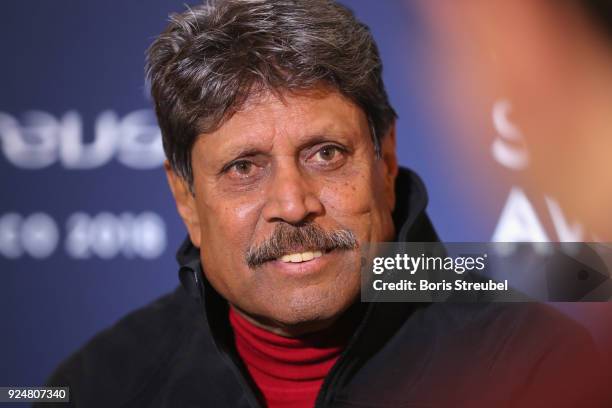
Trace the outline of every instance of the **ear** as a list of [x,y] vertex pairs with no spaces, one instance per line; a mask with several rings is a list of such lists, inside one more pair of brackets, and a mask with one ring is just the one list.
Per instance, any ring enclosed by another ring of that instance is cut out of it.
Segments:
[[398,172],[398,164],[396,150],[396,126],[394,121],[393,123],[388,131],[381,139],[381,160],[383,176],[385,183],[385,196],[389,207],[392,211],[395,206],[395,182]]
[[182,177],[175,173],[166,159],[164,166],[168,182],[176,204],[178,212],[184,223],[188,231],[191,240],[194,245],[199,248],[201,235],[200,222],[197,210],[195,198],[190,189],[187,183]]

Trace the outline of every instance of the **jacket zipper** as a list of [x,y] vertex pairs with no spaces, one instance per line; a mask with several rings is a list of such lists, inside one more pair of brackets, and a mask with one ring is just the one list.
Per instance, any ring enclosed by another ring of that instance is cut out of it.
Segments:
[[348,366],[348,357],[361,335],[362,330],[363,331],[375,305],[373,304],[369,304],[364,314],[363,318],[349,342],[344,350],[325,378],[320,390],[315,401],[314,408],[324,408],[331,400],[336,389],[333,385],[342,378],[343,373]]
[[[244,377],[243,374],[232,357],[227,351],[225,345],[220,342],[218,337],[211,328],[210,332],[211,337],[216,347],[215,347],[220,356],[233,373],[244,393],[247,401],[252,408],[264,408],[255,395],[253,390]],[[202,300],[201,307],[206,324],[210,325],[207,312],[211,305],[207,301],[208,297],[204,296],[200,299]]]

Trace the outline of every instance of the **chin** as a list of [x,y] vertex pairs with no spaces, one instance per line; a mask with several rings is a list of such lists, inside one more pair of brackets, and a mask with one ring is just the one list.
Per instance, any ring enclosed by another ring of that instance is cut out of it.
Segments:
[[267,311],[268,317],[278,325],[294,332],[306,333],[322,329],[329,326],[349,308],[354,303],[358,296],[358,292],[352,294],[325,291],[324,293],[307,293],[297,294],[286,299],[283,299],[279,302],[274,302],[273,309]]

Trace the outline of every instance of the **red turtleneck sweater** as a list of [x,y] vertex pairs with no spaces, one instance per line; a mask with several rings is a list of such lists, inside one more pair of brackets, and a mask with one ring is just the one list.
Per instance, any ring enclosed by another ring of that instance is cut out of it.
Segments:
[[327,330],[297,338],[288,338],[273,333],[254,325],[230,307],[229,319],[235,335],[235,345],[250,374],[264,397],[267,407],[274,408],[280,407],[303,408],[312,408],[325,377],[338,358],[347,341],[349,331],[344,329]]

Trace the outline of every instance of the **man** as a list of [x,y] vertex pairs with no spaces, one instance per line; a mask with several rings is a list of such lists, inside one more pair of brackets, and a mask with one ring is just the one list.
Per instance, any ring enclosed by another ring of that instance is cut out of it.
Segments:
[[540,400],[558,403],[585,403],[583,386],[549,396],[570,368],[581,371],[593,355],[592,344],[586,332],[546,309],[528,306],[419,304],[363,304],[358,301],[360,286],[360,248],[366,243],[386,241],[434,241],[438,238],[425,212],[427,198],[423,184],[413,172],[398,167],[395,151],[395,113],[384,90],[380,57],[369,30],[344,7],[329,0],[225,0],[197,6],[172,17],[168,27],[149,48],[147,72],[167,156],[166,172],[179,212],[190,235],[178,252],[182,288],[134,313],[96,337],[56,371],[49,384],[71,386],[71,405],[82,407],[273,407],[480,406],[491,406]]

